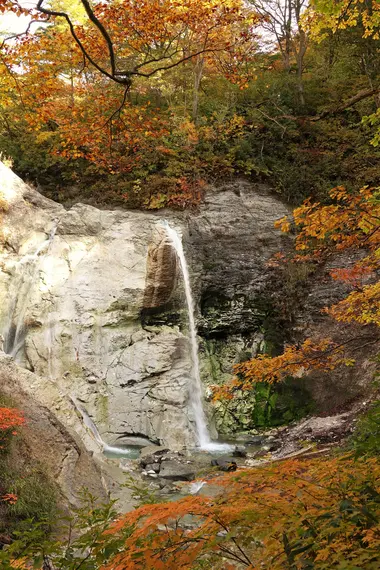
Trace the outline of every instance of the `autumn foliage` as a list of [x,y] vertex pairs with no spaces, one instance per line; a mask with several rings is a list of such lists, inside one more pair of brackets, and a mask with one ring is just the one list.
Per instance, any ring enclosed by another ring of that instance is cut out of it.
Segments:
[[[6,453],[13,436],[17,435],[19,427],[23,426],[25,423],[25,418],[22,412],[16,408],[0,407],[0,453]],[[2,495],[0,493],[0,501],[9,506],[16,505],[18,498],[16,494],[12,492],[7,492]],[[4,472],[2,475],[1,488],[3,485]]]
[[[380,559],[379,494],[380,467],[375,459],[356,463],[346,457],[308,461],[291,460],[278,464],[245,471],[215,479],[214,483],[221,489],[218,498],[188,497],[172,503],[142,506],[113,524],[106,534],[116,535],[120,530],[130,529],[130,536],[125,540],[123,550],[102,566],[102,570],[173,570],[177,568],[230,568],[269,569],[273,570],[314,568],[323,569],[343,568],[342,560],[350,561],[347,568],[375,568]],[[189,529],[184,519],[190,516],[193,522]]]
[[[380,242],[380,209],[379,190],[367,187],[363,188],[356,194],[350,194],[342,186],[330,191],[331,204],[326,206],[308,201],[302,206],[294,210],[294,222],[298,231],[294,248],[299,252],[294,258],[295,262],[305,260],[323,261],[344,251],[355,255],[353,263],[344,269],[331,269],[330,274],[333,279],[342,280],[355,290],[348,297],[333,307],[326,308],[326,312],[339,321],[347,323],[354,322],[365,325],[380,325],[380,307],[379,284],[375,277],[379,266]],[[290,228],[288,219],[283,219],[277,223],[286,232]]]
[[[74,19],[72,31],[61,17],[49,16],[31,11],[31,16],[47,25],[32,34],[27,34],[2,46],[1,68],[4,95],[2,104],[6,113],[17,106],[20,118],[14,117],[16,129],[18,120],[36,135],[38,143],[49,142],[53,153],[67,160],[85,159],[101,170],[111,173],[128,173],[166,146],[165,139],[173,128],[170,115],[153,105],[148,96],[148,78],[170,72],[180,65],[188,65],[190,73],[198,58],[202,57],[202,67],[217,69],[232,82],[245,83],[247,79],[246,64],[250,60],[256,36],[254,30],[260,18],[239,0],[231,0],[221,3],[215,0],[153,1],[140,3],[132,1],[123,2],[95,3],[92,8],[94,15],[111,37],[113,44],[111,62],[107,43],[97,28],[83,15]],[[130,91],[132,80],[136,82],[136,97],[141,100],[136,104]]]
[[17,434],[17,428],[25,424],[25,419],[23,414],[18,409],[12,408],[2,407],[0,410],[0,449],[5,446],[8,442],[11,436]]
[[378,569],[380,553],[380,487],[380,467],[376,458],[366,457],[355,461],[350,454],[304,460],[290,460],[261,466],[214,478],[209,481],[217,491],[211,496],[189,496],[173,502],[145,504],[122,516],[116,517],[112,504],[101,508],[93,500],[89,509],[78,510],[83,524],[81,535],[76,541],[69,538],[68,543],[43,539],[37,529],[32,529],[28,539],[22,538],[0,554],[4,570],[15,567],[44,569],[47,565],[64,570],[175,570],[179,568],[198,570],[237,570],[246,568],[252,570],[303,570],[308,569],[331,570]]
[[[280,252],[269,261],[270,266],[309,264],[316,271],[329,263],[331,278],[346,284],[347,296],[323,312],[338,323],[359,325],[376,341],[380,322],[380,283],[378,279],[380,252],[380,190],[368,187],[352,192],[341,186],[324,192],[343,177],[335,164],[350,154],[358,139],[358,117],[367,112],[366,126],[379,120],[378,104],[360,112],[351,106],[353,129],[344,131],[348,113],[339,132],[335,119],[326,125],[326,148],[319,147],[321,107],[345,97],[351,83],[371,84],[372,95],[378,95],[378,76],[370,70],[371,52],[378,59],[380,12],[377,2],[315,0],[303,17],[292,40],[295,47],[305,30],[319,42],[330,41],[312,54],[305,65],[291,60],[283,78],[280,55],[258,40],[258,26],[269,22],[240,0],[169,0],[96,2],[90,5],[95,17],[108,32],[112,47],[82,9],[77,12],[69,2],[65,4],[74,28],[74,36],[63,16],[41,14],[12,0],[0,0],[0,13],[11,11],[38,19],[30,32],[1,45],[0,72],[1,121],[9,140],[34,141],[39,155],[44,153],[55,167],[64,163],[66,171],[75,163],[77,182],[84,164],[97,179],[107,174],[121,203],[155,209],[167,206],[185,208],[200,204],[207,180],[239,173],[269,176],[278,167],[280,192],[286,186],[293,162],[303,156],[302,175],[309,160],[332,169],[334,181],[321,191],[312,175],[312,199],[307,200],[288,217],[278,221],[275,227],[294,236],[295,251],[290,255]],[[45,529],[33,529],[29,538],[0,551],[0,560],[6,570],[13,568],[108,570],[242,570],[378,570],[380,563],[380,469],[377,457],[362,457],[348,454],[320,455],[315,458],[268,463],[209,480],[217,496],[189,496],[176,501],[144,505],[122,516],[94,505],[84,519],[78,542],[46,542]],[[250,392],[257,383],[273,384],[317,370],[328,372],[339,366],[355,365],[348,345],[329,338],[308,338],[296,345],[285,345],[280,355],[262,354],[235,367],[235,377],[228,385],[215,387],[214,399],[232,399],[237,392]],[[0,407],[0,447],[4,447],[25,420],[18,410]],[[200,117],[197,98],[204,76],[214,92],[217,79],[226,95],[219,105],[207,98],[207,111]],[[305,90],[305,104],[296,103],[289,86],[297,73],[300,84],[320,83]],[[16,494],[2,491],[1,506],[8,509],[21,506]],[[365,71],[342,74],[353,60],[360,61]],[[367,150],[363,153],[373,169],[368,180],[373,180],[377,164]],[[295,149],[286,164],[279,161],[286,147]],[[283,195],[295,203],[301,194],[289,191]],[[340,33],[349,30],[355,33],[353,42]],[[284,49],[284,36],[279,35],[280,51]],[[362,164],[350,175],[359,176]],[[339,43],[344,54],[337,57]]]
[[364,38],[379,40],[380,12],[377,2],[369,4],[358,0],[339,0],[335,1],[327,0],[314,0],[308,10],[307,19],[309,25],[314,36],[320,40],[324,38],[328,31],[336,32],[356,27],[360,24]]
[[[318,266],[344,252],[349,253],[353,259],[349,267],[330,269],[330,275],[333,279],[342,281],[353,290],[343,300],[332,306],[324,309],[327,314],[338,322],[380,326],[380,285],[376,273],[379,267],[380,251],[380,202],[378,189],[365,187],[355,194],[350,194],[341,186],[330,191],[330,204],[325,205],[308,200],[293,211],[293,221],[286,217],[277,221],[275,226],[285,232],[296,229],[295,247],[296,253],[289,258],[281,254],[276,256],[270,264],[277,265],[281,263],[295,264],[307,261]],[[347,347],[343,344],[337,344],[331,339],[306,339],[301,346],[286,346],[282,354],[273,358],[267,354],[262,354],[251,360],[235,366],[236,377],[227,385],[214,388],[214,399],[231,398],[236,390],[249,390],[257,382],[279,382],[289,376],[298,377],[303,376],[316,369],[327,371],[332,370],[340,365],[354,365],[354,360],[347,355]]]

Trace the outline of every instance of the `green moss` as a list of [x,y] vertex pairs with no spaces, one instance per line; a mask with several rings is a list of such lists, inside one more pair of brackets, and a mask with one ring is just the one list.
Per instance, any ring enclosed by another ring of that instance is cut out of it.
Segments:
[[314,407],[314,403],[307,389],[303,380],[299,379],[288,378],[284,382],[274,385],[263,382],[255,385],[253,392],[255,399],[255,404],[252,419],[255,427],[264,428],[272,427],[287,424],[293,421],[301,419],[313,411]]
[[212,341],[206,341],[203,343],[204,351],[204,374],[207,378],[207,382],[211,384],[221,384],[221,376],[222,376],[220,360],[216,354],[215,349],[215,342],[211,340]]
[[100,394],[98,397],[97,402],[97,408],[99,421],[102,423],[107,423],[109,418],[109,396],[104,394]]
[[213,419],[216,427],[219,433],[224,435],[233,434],[239,431],[244,431],[255,427],[253,420],[253,413],[255,406],[255,399],[254,394],[240,391],[235,393],[234,400],[219,401],[214,404],[214,415]]
[[[237,391],[232,400],[213,403],[213,421],[218,432],[222,434],[231,434],[242,430],[273,427],[286,424],[304,417],[313,411],[314,403],[304,380],[288,378],[285,382],[275,385],[270,385],[264,382],[256,385],[251,392]],[[205,339],[201,344],[200,357],[202,382],[206,385],[222,385],[230,381],[233,376],[233,364],[251,359],[253,338],[245,339],[237,336],[227,339]],[[257,348],[262,352],[270,353],[271,350],[275,350],[269,341],[262,340]],[[265,337],[265,331],[261,334]]]
[[0,470],[1,474],[0,487],[0,495],[14,494],[18,499],[14,502],[0,501],[0,532],[10,535],[29,524],[31,520],[35,523],[39,522],[44,524],[46,531],[53,527],[57,510],[57,498],[58,492],[54,483],[50,480],[41,464],[32,463],[21,438],[13,442],[12,449],[5,455],[0,456]]

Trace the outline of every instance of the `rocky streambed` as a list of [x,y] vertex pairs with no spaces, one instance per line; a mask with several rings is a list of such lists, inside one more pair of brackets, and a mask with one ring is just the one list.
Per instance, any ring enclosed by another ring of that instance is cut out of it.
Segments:
[[262,465],[291,458],[311,457],[329,453],[333,447],[341,444],[354,430],[357,415],[366,408],[368,402],[361,402],[350,412],[324,417],[310,417],[291,425],[265,431],[241,433],[229,440],[230,451],[212,452],[186,449],[173,451],[164,446],[148,446],[139,450],[138,457],[132,460],[127,458],[112,459],[121,471],[129,477],[131,497],[139,500],[144,493],[149,493],[160,500],[176,500],[186,495],[196,495],[215,496],[224,491],[218,484],[218,475],[224,472],[233,472],[242,469],[254,469]]

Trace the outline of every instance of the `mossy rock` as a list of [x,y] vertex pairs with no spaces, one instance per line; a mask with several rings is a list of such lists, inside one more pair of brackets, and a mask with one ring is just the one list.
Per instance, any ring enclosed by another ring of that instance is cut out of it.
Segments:
[[47,475],[42,464],[37,463],[31,464],[28,450],[20,435],[15,438],[8,453],[0,456],[0,470],[1,474],[0,487],[0,495],[12,494],[18,498],[13,502],[0,501],[0,532],[10,536],[16,531],[20,530],[26,525],[30,525],[30,520],[43,524],[47,533],[54,527],[57,510],[57,500],[59,492],[54,483]]

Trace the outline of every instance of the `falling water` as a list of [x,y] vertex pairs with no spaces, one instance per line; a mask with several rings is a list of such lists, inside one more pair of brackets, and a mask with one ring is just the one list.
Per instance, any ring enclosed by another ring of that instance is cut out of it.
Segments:
[[41,259],[45,257],[48,252],[55,235],[58,226],[55,223],[47,239],[38,246],[34,253],[25,255],[18,263],[15,269],[15,273],[10,287],[11,293],[11,297],[8,315],[8,320],[4,332],[4,352],[11,355],[17,362],[24,346],[26,332],[25,317],[28,307],[30,295],[33,287],[36,282],[40,265]]
[[175,229],[172,228],[166,220],[164,224],[167,234],[176,252],[179,260],[183,277],[188,312],[189,330],[193,366],[192,375],[193,382],[190,393],[190,401],[193,409],[197,434],[200,448],[208,451],[221,452],[229,451],[233,448],[227,444],[212,442],[208,431],[205,413],[203,408],[202,395],[202,382],[200,376],[200,372],[198,352],[197,332],[194,314],[194,305],[188,268],[181,239]]
[[190,399],[194,414],[196,429],[200,447],[204,448],[210,445],[211,441],[207,426],[205,415],[202,402],[202,385],[200,375],[198,352],[197,332],[194,315],[194,305],[191,288],[189,273],[181,239],[176,231],[166,222],[165,227],[167,234],[170,239],[179,259],[184,281],[185,293],[188,311],[189,331],[191,345],[192,361],[193,367],[192,374],[193,384],[190,391]]
[[55,361],[53,351],[55,335],[55,329],[54,314],[50,312],[47,315],[45,332],[44,336],[45,344],[47,350],[47,354],[48,370],[49,379],[53,381],[56,375],[55,370]]
[[111,446],[105,443],[100,434],[95,424],[88,414],[86,410],[82,407],[74,396],[71,396],[71,400],[78,411],[82,417],[84,425],[87,427],[94,437],[95,440],[105,454],[115,455],[132,458],[136,458],[138,454],[135,449],[122,448]]

